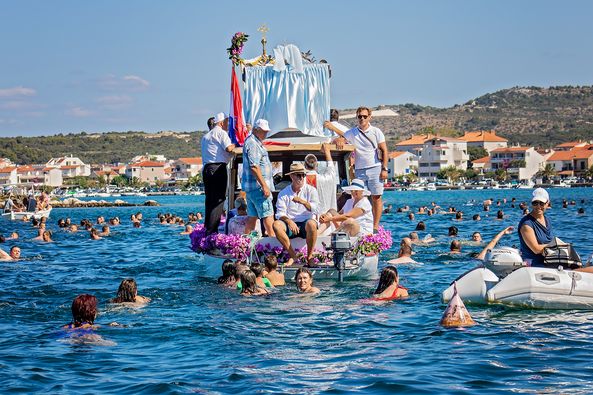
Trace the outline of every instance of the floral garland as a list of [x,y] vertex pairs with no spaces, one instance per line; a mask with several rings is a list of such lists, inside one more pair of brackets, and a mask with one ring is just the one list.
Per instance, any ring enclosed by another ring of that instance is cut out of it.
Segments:
[[237,32],[231,39],[231,46],[227,50],[230,59],[236,67],[238,65],[244,60],[240,56],[242,53],[245,42],[247,42],[249,36],[246,34],[241,32]]
[[[192,250],[198,253],[216,253],[239,260],[245,261],[250,253],[249,248],[251,240],[248,236],[244,235],[230,234],[228,235],[217,233],[206,235],[206,230],[204,224],[196,224],[190,236]],[[355,247],[349,254],[355,256],[359,254],[366,255],[374,255],[391,248],[392,244],[391,233],[381,226],[376,234],[368,235],[361,237]],[[260,244],[256,245],[255,251],[261,259],[266,255],[271,254],[277,256],[279,263],[285,263],[289,258],[288,253],[279,246],[273,246],[268,243],[264,245]],[[333,251],[315,249],[313,253],[314,264],[327,263],[333,262]],[[308,247],[304,247],[295,251],[297,254],[297,261],[304,263]]]
[[379,227],[377,233],[367,235],[363,236],[358,240],[357,244],[353,250],[352,249],[352,254],[374,255],[386,250],[390,249],[393,243],[391,233],[390,231],[386,230],[382,227]]

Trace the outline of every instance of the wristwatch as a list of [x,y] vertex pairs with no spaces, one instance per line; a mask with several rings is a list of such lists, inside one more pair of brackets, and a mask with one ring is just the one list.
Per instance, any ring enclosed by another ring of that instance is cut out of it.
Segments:
[[384,167],[382,167],[382,171],[388,171],[388,168]]

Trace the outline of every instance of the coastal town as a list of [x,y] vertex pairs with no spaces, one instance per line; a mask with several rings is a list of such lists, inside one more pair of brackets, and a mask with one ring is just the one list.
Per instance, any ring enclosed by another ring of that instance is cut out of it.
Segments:
[[[418,134],[397,143],[389,152],[388,178],[386,184],[388,188],[434,189],[452,187],[484,188],[493,187],[528,187],[545,183],[552,186],[565,186],[585,184],[593,175],[593,143],[585,141],[573,141],[562,143],[551,149],[511,145],[508,140],[491,131],[467,131],[462,137],[451,137],[429,134]],[[47,163],[14,163],[6,158],[0,159],[0,186],[5,190],[39,188],[59,189],[64,188],[91,188],[108,191],[110,187],[130,187],[158,192],[168,192],[197,189],[201,183],[202,157],[167,158],[161,154],[153,153],[135,156],[127,163],[105,164],[88,164],[73,153],[62,157],[51,158]],[[472,150],[485,155],[470,161]]]

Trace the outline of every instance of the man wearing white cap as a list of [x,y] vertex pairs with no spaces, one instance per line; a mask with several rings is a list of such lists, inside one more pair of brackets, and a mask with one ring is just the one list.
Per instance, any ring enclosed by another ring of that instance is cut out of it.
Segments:
[[236,146],[232,143],[228,134],[228,119],[223,112],[216,114],[213,121],[215,125],[211,130],[202,137],[201,146],[203,165],[202,173],[205,192],[206,197],[205,202],[205,227],[208,234],[217,232],[220,223],[220,219],[224,210],[224,202],[226,197],[227,179],[227,165],[231,158],[231,153]]
[[314,248],[317,238],[317,223],[316,218],[318,214],[319,197],[316,189],[305,182],[306,171],[303,163],[293,163],[290,167],[290,171],[286,174],[290,176],[291,180],[291,184],[286,187],[279,193],[276,205],[276,220],[273,225],[276,237],[285,250],[289,253],[290,258],[285,264],[286,267],[292,265],[297,258],[296,253],[289,240],[298,237],[305,238],[307,246],[307,254],[306,258],[308,267],[312,265],[312,257]]
[[520,248],[523,259],[531,266],[541,267],[545,266],[544,261],[543,253],[545,246],[554,239],[554,235],[551,222],[545,214],[546,209],[549,207],[549,194],[544,188],[538,188],[533,191],[532,198],[532,210],[519,221],[518,228],[518,234],[520,242]]
[[257,119],[251,133],[244,142],[243,151],[243,168],[241,182],[242,188],[246,192],[248,220],[245,229],[245,233],[249,233],[254,230],[257,220],[262,219],[267,236],[274,237],[275,235],[273,228],[273,214],[274,214],[271,189],[273,188],[272,173],[272,167],[267,151],[263,145],[263,141],[270,130],[267,120],[261,119]]

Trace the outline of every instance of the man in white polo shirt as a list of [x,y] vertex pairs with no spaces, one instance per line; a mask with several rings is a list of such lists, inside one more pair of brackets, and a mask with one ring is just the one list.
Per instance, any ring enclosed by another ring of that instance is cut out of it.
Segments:
[[224,210],[224,202],[226,197],[227,181],[227,164],[231,158],[231,153],[236,146],[232,143],[228,134],[228,119],[222,111],[214,117],[214,127],[202,137],[201,146],[203,165],[202,173],[206,199],[205,200],[205,227],[208,234],[217,232],[222,214]]
[[[383,210],[382,193],[383,195],[383,182],[388,178],[388,160],[389,156],[384,134],[379,128],[375,127],[370,124],[371,116],[371,110],[366,107],[359,107],[356,112],[358,122],[358,126],[351,129],[344,133],[335,128],[331,129],[345,139],[351,144],[355,146],[355,177],[364,181],[366,186],[371,193],[371,202],[374,221],[373,228],[375,232],[378,228]],[[381,159],[379,159],[378,151],[382,151]]]

